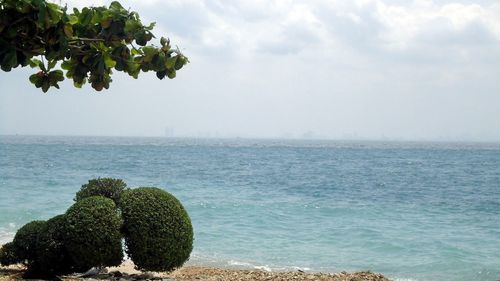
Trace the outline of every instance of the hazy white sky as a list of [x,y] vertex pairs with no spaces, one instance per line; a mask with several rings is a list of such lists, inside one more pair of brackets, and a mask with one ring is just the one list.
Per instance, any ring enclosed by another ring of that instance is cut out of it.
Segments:
[[[433,0],[378,0],[280,1],[258,0],[234,1],[158,0],[122,1],[123,5],[139,12],[144,23],[157,22],[155,34],[168,36],[192,61],[172,80],[158,80],[153,73],[141,74],[138,81],[121,74],[115,74],[110,90],[99,93],[87,86],[83,89],[75,89],[70,82],[65,82],[61,89],[44,94],[28,82],[31,69],[17,69],[9,73],[0,72],[0,134],[91,135],[163,136],[167,127],[177,136],[266,137],[312,137],[364,139],[449,140],[500,141],[500,1]],[[111,1],[69,0],[68,6],[101,5]]]

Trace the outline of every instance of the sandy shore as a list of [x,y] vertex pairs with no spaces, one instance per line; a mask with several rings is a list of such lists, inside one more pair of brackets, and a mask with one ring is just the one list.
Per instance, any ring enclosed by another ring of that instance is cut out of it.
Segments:
[[[135,280],[152,280],[175,281],[274,281],[297,280],[340,281],[390,281],[382,275],[376,273],[364,272],[348,273],[344,272],[335,274],[327,273],[282,272],[270,272],[258,270],[245,270],[214,268],[191,266],[187,266],[170,273],[164,273],[144,274],[134,269],[133,263],[125,261],[121,266],[107,269],[107,274],[86,277],[66,276],[61,277],[62,280],[79,280],[102,279],[122,281]],[[0,267],[0,281],[5,281],[20,280],[24,269],[20,266],[11,266],[9,267]]]

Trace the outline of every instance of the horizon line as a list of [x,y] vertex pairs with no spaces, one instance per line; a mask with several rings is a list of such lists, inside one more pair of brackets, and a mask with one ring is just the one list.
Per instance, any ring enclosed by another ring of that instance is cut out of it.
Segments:
[[190,135],[168,136],[155,135],[157,136],[150,135],[148,136],[134,135],[89,135],[67,134],[4,134],[0,133],[0,137],[71,137],[94,138],[140,138],[173,139],[189,139],[212,140],[275,140],[298,141],[327,141],[350,142],[406,142],[411,143],[411,142],[434,143],[470,143],[493,144],[500,144],[500,140],[484,140],[462,139],[447,139],[443,138],[439,139],[420,139],[398,138],[332,138],[318,136],[317,138],[297,137],[282,137],[276,136],[272,137],[260,136],[197,136]]

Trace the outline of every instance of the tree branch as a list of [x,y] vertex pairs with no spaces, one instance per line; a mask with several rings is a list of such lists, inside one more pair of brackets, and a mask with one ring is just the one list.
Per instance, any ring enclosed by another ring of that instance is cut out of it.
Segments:
[[77,38],[73,39],[69,39],[68,42],[75,42],[79,41],[86,42],[103,42],[107,41],[105,39],[97,38]]

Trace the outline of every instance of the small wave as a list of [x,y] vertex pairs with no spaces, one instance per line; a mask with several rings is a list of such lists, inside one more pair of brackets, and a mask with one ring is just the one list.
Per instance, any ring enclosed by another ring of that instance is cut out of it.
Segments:
[[272,272],[272,269],[270,267],[266,266],[254,266],[255,269],[262,270],[269,272]]
[[250,263],[238,261],[233,260],[229,260],[231,261],[228,261],[228,265],[235,266],[239,266],[252,267],[255,265],[250,264]]
[[307,267],[289,266],[279,266],[261,265],[253,264],[253,263],[234,260],[231,260],[226,263],[231,267],[237,267],[253,269],[261,270],[269,272],[293,271],[311,271],[311,268]]
[[295,270],[300,271],[298,270],[305,271],[311,271],[311,268],[307,267],[301,267],[293,266],[292,268]]
[[267,271],[270,272],[272,272],[272,268],[267,265],[257,265],[247,262],[232,260],[231,260],[227,262],[228,265],[232,267],[234,266],[237,267],[249,268]]

